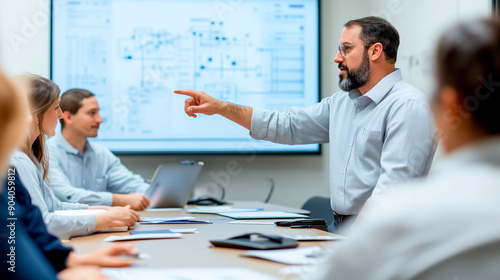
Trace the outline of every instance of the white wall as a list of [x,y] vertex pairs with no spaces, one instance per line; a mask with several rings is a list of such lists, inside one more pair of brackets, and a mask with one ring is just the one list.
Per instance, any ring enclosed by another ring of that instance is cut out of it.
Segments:
[[0,63],[7,72],[12,75],[28,72],[35,73],[45,76],[49,75],[49,22],[50,18],[48,9],[49,5],[49,0],[20,0],[14,1],[4,0],[0,0],[0,39]]
[[[433,95],[435,83],[433,76],[433,62],[434,50],[436,46],[439,35],[448,27],[457,21],[488,16],[491,14],[491,0],[421,0],[417,1],[411,0],[372,0],[368,1],[370,5],[370,14],[383,17],[390,21],[398,30],[401,38],[401,42],[398,54],[398,61],[396,66],[402,69],[403,77],[406,81],[412,84],[429,96]],[[439,145],[434,159],[434,163],[438,162],[443,156],[443,151]]]
[[[431,56],[436,37],[443,27],[458,19],[473,15],[483,15],[489,12],[489,0],[441,0],[437,1],[425,0],[414,1],[410,0],[322,0],[321,12],[322,20],[322,92],[324,98],[338,90],[337,83],[338,68],[333,61],[343,25],[347,20],[369,15],[378,15],[388,18],[398,29],[402,39],[398,65],[402,68],[404,78],[426,93],[432,92],[431,65]],[[214,177],[219,178],[223,183],[227,183],[226,198],[231,199],[264,200],[270,184],[267,178],[272,177],[276,183],[276,189],[270,202],[299,207],[308,198],[314,195],[328,196],[329,145],[323,145],[323,156],[259,156],[252,158],[245,156],[205,156],[201,157],[155,156],[123,156],[121,161],[133,171],[141,174],[146,178],[150,178],[158,164],[168,162],[176,162],[187,158],[205,161],[206,165],[198,184],[199,189],[203,191],[205,186],[213,185]],[[49,76],[49,49],[48,0],[0,0],[0,63],[7,72],[13,75],[28,72]],[[235,176],[229,175],[227,165],[235,162],[241,167],[241,172]],[[218,193],[216,189],[208,188],[207,192]]]
[[399,31],[401,38],[401,42],[398,57],[397,67],[401,68],[403,72],[403,78],[414,85],[426,94],[432,94],[434,87],[432,69],[433,65],[432,60],[438,37],[445,29],[455,22],[481,16],[488,16],[491,12],[491,0],[421,0],[417,1],[411,0],[369,0],[370,8],[370,14],[383,17],[390,21]]

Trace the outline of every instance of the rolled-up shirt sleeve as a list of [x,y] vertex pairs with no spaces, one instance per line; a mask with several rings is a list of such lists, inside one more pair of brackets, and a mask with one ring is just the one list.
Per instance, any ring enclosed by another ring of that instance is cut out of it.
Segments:
[[324,99],[319,103],[303,108],[295,107],[291,107],[287,113],[265,110],[258,108],[253,108],[250,136],[255,139],[260,140],[262,139],[277,143],[293,145],[298,144],[329,143],[330,100],[330,97]]

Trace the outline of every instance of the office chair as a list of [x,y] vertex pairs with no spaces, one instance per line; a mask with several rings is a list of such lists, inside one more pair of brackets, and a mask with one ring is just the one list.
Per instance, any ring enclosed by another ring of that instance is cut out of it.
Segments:
[[330,201],[330,197],[313,196],[305,202],[301,208],[307,210],[311,211],[309,218],[313,219],[324,218],[328,226],[333,222],[333,212],[331,208]]

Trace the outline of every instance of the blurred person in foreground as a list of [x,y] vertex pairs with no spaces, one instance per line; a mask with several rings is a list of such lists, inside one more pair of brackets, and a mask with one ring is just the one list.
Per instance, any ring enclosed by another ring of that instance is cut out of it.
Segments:
[[[32,204],[40,208],[45,223],[49,232],[64,240],[74,236],[87,235],[105,228],[117,226],[121,227],[134,225],[139,219],[139,214],[128,206],[122,207],[96,206],[90,206],[86,204],[61,202],[55,195],[47,178],[49,167],[46,140],[46,136],[54,136],[58,120],[63,115],[59,106],[59,87],[49,79],[36,75],[28,75],[17,78],[27,85],[29,106],[31,119],[28,124],[28,129],[23,133],[25,137],[23,145],[11,155],[10,165],[15,168],[21,181],[31,197]],[[80,210],[82,209],[106,209],[105,213],[70,215],[62,215],[54,212],[60,210]]]
[[8,166],[8,160],[13,150],[19,146],[25,135],[25,131],[31,121],[31,116],[28,111],[27,98],[0,70],[0,173],[0,184],[0,216],[3,224],[0,228],[1,267],[3,277],[7,279],[74,279],[109,279],[100,273],[99,266],[118,267],[129,266],[132,261],[118,257],[122,254],[136,254],[133,244],[124,244],[109,246],[86,255],[76,254],[71,248],[63,246],[57,237],[47,232],[40,210],[31,203],[31,198],[19,179],[19,175],[16,169]]
[[430,174],[425,182],[414,182],[404,189],[389,195],[358,221],[345,242],[333,248],[333,254],[327,257],[307,279],[482,279],[498,279],[500,275],[500,205],[498,201],[500,192],[500,20],[484,19],[457,24],[446,31],[440,39],[435,56],[436,66],[437,90],[432,99],[433,114],[439,130],[446,157]]

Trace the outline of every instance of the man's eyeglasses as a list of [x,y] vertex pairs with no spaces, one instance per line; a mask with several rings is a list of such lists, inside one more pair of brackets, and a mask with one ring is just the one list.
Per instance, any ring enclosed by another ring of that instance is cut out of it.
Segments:
[[337,49],[340,53],[342,57],[344,57],[348,51],[353,47],[351,46],[363,45],[367,45],[365,44],[358,44],[342,43],[337,48]]

